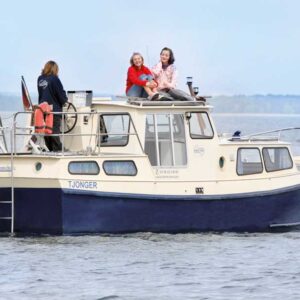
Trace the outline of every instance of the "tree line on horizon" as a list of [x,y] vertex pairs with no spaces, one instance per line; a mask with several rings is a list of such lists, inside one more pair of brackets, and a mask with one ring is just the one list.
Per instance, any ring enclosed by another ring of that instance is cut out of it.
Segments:
[[[300,95],[277,95],[269,94],[267,95],[237,95],[229,96],[223,95],[217,96],[207,99],[208,103],[215,107],[213,112],[218,113],[273,113],[296,114],[300,114]],[[18,111],[22,110],[22,101],[21,94],[12,94],[0,93],[1,109],[3,111]],[[37,96],[33,94],[33,103],[37,103]]]

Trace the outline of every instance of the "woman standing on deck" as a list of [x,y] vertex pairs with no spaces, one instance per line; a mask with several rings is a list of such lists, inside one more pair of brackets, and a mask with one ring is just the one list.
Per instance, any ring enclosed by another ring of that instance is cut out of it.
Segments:
[[145,98],[150,97],[151,100],[153,100],[159,96],[157,92],[157,82],[153,81],[153,76],[151,72],[144,64],[144,59],[140,53],[134,52],[130,59],[130,64],[132,65],[128,68],[127,79],[126,91],[126,95],[130,97],[140,97]]
[[176,88],[178,74],[176,68],[174,64],[175,60],[173,52],[170,48],[164,47],[161,51],[160,55],[160,59],[159,63],[155,65],[152,69],[152,73],[154,76],[154,80],[156,80],[158,84],[158,88],[157,86],[158,91],[164,91],[168,92],[171,88],[172,89]]
[[[68,99],[66,93],[63,88],[63,86],[58,76],[59,69],[57,63],[53,61],[48,61],[42,70],[41,74],[38,78],[37,82],[39,97],[39,105],[43,102],[47,102],[48,104],[53,106],[53,112],[62,112],[62,106],[66,103]],[[47,148],[51,151],[62,151],[62,145],[59,136],[45,136],[45,141]],[[53,119],[53,134],[60,134],[61,115],[54,114]]]

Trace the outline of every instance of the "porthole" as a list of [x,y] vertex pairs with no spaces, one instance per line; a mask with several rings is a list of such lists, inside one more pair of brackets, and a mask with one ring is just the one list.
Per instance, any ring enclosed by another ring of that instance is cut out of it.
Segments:
[[223,156],[219,158],[219,167],[222,168],[224,167],[225,159]]
[[35,169],[36,171],[40,171],[42,168],[42,163],[40,162],[36,162],[35,165]]

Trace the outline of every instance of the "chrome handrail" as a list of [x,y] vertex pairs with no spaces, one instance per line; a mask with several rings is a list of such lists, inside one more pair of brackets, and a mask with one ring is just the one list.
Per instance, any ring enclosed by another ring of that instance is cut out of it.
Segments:
[[[48,134],[30,132],[28,133],[19,133],[16,131],[21,130],[30,131],[34,131],[34,126],[26,127],[17,127],[17,116],[24,114],[32,114],[34,111],[26,111],[22,112],[18,112],[13,115],[13,121],[14,125],[12,129],[13,131],[13,140],[14,138],[13,144],[16,145],[16,136],[33,136],[31,135],[39,136],[60,136],[62,140],[61,139],[62,145],[62,149],[61,153],[64,154],[64,150],[65,138],[67,136],[83,136],[98,137],[98,140],[102,136],[106,136],[108,133],[101,133],[100,128],[94,133],[64,133],[64,122],[62,122],[62,133],[58,134],[52,134],[46,135]],[[134,132],[120,133],[109,133],[109,136],[136,136],[140,149],[144,155],[144,149],[140,138],[135,125],[130,114],[126,114],[129,118],[129,124],[131,124]],[[97,116],[97,124],[99,124],[101,115],[103,115],[103,112],[98,112],[92,111],[90,112],[51,112],[55,115],[61,115],[64,119],[65,115],[88,115],[90,116],[95,115]],[[119,115],[123,113],[117,112],[105,112],[105,115]],[[98,147],[98,154],[100,154],[101,143],[95,143],[95,152]],[[14,154],[17,154],[15,146],[14,149],[11,149]]]
[[284,128],[267,131],[261,132],[245,135],[240,136],[240,139],[247,140],[251,141],[252,140],[256,137],[268,134],[277,133],[278,133],[274,138],[278,137],[277,138],[279,141],[282,132],[285,131],[300,130],[300,127],[288,127]]

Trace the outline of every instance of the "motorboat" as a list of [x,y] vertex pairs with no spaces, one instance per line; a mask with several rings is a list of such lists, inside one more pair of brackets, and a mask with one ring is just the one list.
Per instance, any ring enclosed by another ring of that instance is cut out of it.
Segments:
[[[152,232],[176,233],[216,231],[255,232],[297,228],[300,224],[300,157],[293,156],[290,143],[280,140],[274,133],[254,134],[250,136],[218,134],[211,113],[212,106],[203,97],[194,97],[193,101],[150,101],[146,99],[122,97],[92,97],[89,92],[69,93],[70,99],[62,114],[62,128],[60,136],[63,146],[62,152],[49,152],[43,141],[45,134],[36,133],[33,119],[34,107],[30,106],[23,111],[15,113],[12,127],[1,127],[2,137],[0,160],[0,232],[9,232],[19,234],[78,234]],[[10,147],[4,133],[5,129],[9,131]]]

